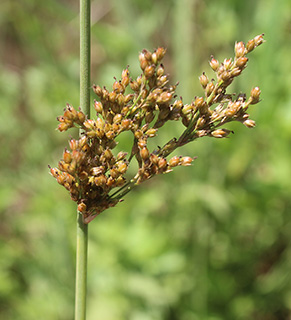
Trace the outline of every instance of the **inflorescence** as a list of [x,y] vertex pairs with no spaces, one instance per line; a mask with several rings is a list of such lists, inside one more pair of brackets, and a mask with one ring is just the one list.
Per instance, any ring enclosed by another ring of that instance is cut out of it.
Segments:
[[[99,99],[94,101],[94,107],[98,117],[90,119],[80,110],[76,110],[68,104],[63,115],[56,118],[59,122],[58,130],[62,132],[72,128],[79,128],[82,132],[79,139],[70,139],[69,144],[70,150],[65,149],[57,168],[50,168],[50,173],[56,178],[57,182],[65,187],[70,193],[72,200],[78,203],[78,211],[82,214],[84,223],[88,223],[104,210],[115,205],[134,187],[158,174],[171,172],[174,167],[181,166],[190,166],[194,158],[187,156],[175,156],[169,159],[166,158],[177,148],[204,136],[219,138],[227,137],[232,131],[222,127],[232,121],[239,121],[249,128],[253,128],[255,124],[247,112],[249,106],[258,103],[260,99],[260,87],[253,87],[248,99],[244,93],[238,95],[226,92],[227,87],[240,75],[247,65],[247,54],[264,42],[262,33],[246,43],[240,42],[235,44],[235,59],[225,59],[221,64],[212,56],[209,64],[216,75],[216,80],[210,80],[204,72],[199,78],[201,85],[204,90],[204,97],[195,97],[190,104],[184,104],[181,97],[177,98],[175,92],[177,85],[170,85],[169,78],[161,62],[166,52],[165,48],[158,48],[152,53],[144,49],[139,55],[140,66],[143,73],[135,79],[131,79],[128,67],[122,72],[121,81],[114,80],[112,91],[93,84],[93,90]],[[179,138],[172,138],[162,147],[157,147],[153,150],[149,151],[148,140],[154,138],[166,122],[171,120],[181,120],[186,128]],[[131,149],[126,152],[122,151],[115,155],[113,150],[117,144],[116,139],[122,132],[132,131],[133,141]],[[138,164],[138,172],[131,178],[127,177],[128,167],[134,158]]]

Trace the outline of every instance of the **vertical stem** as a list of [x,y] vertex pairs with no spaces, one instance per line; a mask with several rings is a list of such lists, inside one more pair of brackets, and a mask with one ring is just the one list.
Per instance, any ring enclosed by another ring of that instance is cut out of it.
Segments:
[[[90,0],[80,0],[80,104],[82,111],[90,117]],[[88,241],[88,225],[83,222],[82,216],[79,212],[77,215],[77,231],[76,238],[77,236],[76,259],[76,277],[75,300],[75,320],[86,320],[86,300],[87,278],[87,263]]]

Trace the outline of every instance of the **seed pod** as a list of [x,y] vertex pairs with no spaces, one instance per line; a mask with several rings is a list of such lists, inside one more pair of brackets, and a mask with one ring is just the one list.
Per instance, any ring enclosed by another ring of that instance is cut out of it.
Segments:
[[179,165],[180,163],[180,157],[176,156],[175,156],[169,160],[169,166],[171,167],[175,167]]
[[83,202],[82,202],[78,204],[78,206],[77,210],[81,213],[85,213],[87,208],[86,204]]
[[70,149],[72,150],[76,150],[78,147],[78,141],[74,139],[72,139],[69,141]]
[[113,119],[113,123],[117,123],[121,122],[121,121],[123,117],[121,114],[116,114]]
[[154,74],[155,72],[155,67],[154,65],[151,65],[147,66],[144,70],[144,74],[147,79],[151,78]]
[[260,95],[261,91],[259,87],[254,87],[251,91],[251,104],[255,104],[259,102]]
[[83,124],[83,122],[84,122],[86,118],[85,114],[81,111],[80,110],[77,114],[78,118],[78,122],[79,124]]
[[248,52],[248,53],[252,51],[253,51],[253,50],[255,47],[255,43],[254,39],[250,39],[252,40],[249,40],[246,46],[246,48]]
[[225,59],[223,63],[224,66],[226,70],[228,70],[232,67],[233,63],[232,64],[232,59]]
[[243,120],[243,124],[247,127],[250,128],[254,128],[256,124],[254,120],[248,119],[244,121]]
[[100,114],[103,112],[103,106],[101,102],[94,100],[94,108],[97,113]]
[[148,159],[150,154],[149,153],[149,149],[148,151],[147,147],[143,147],[140,151],[140,155],[143,160],[147,160]]
[[156,49],[155,52],[157,57],[157,61],[161,61],[163,58],[166,52],[166,49],[161,47],[160,47]]
[[156,136],[156,134],[158,130],[154,128],[152,128],[148,129],[145,133],[148,137],[152,137]]
[[192,162],[194,159],[188,156],[184,156],[186,157],[182,157],[180,160],[180,165],[185,166],[190,166]]
[[241,57],[237,59],[236,62],[236,66],[240,68],[241,69],[243,69],[245,66],[248,60],[248,58],[246,57]]
[[62,122],[58,125],[57,129],[61,132],[68,130],[69,128],[73,126],[73,123],[69,124],[64,122]]
[[236,58],[237,58],[241,57],[245,55],[245,46],[243,42],[242,41],[235,44],[235,52]]
[[107,179],[105,175],[103,174],[100,175],[96,177],[95,176],[94,182],[96,186],[100,186],[101,187],[105,186],[107,183]]
[[158,162],[158,167],[161,171],[162,170],[166,168],[168,164],[166,159],[164,158],[160,158]]
[[207,83],[208,85],[209,80],[204,71],[201,76],[199,78],[200,83],[204,89],[205,87],[206,89]]
[[128,165],[123,161],[121,161],[117,163],[117,169],[119,173],[123,174],[127,171],[128,167]]
[[93,85],[93,90],[96,95],[100,97],[102,97],[102,88],[98,85]]
[[130,86],[133,91],[139,91],[140,87],[140,86],[137,81],[134,80],[130,82]]
[[160,77],[160,76],[164,75],[164,68],[163,64],[160,64],[159,67],[158,67],[156,72],[158,77]]
[[211,59],[209,63],[211,67],[214,71],[217,71],[219,67],[219,63],[218,60],[217,60],[212,57],[211,58]]
[[121,122],[121,129],[124,131],[130,129],[132,121],[133,120],[127,119],[123,119]]
[[70,153],[66,148],[63,153],[63,158],[65,163],[70,163],[72,160],[72,158]]
[[225,129],[218,129],[213,131],[212,130],[211,134],[213,137],[218,138],[223,138],[229,135],[229,133],[233,132],[229,130]]
[[125,159],[128,153],[126,152],[120,151],[117,155],[117,161],[119,161]]
[[95,167],[91,168],[90,172],[93,176],[97,176],[101,174],[104,174],[105,172],[105,167],[103,166],[97,166],[99,167]]
[[108,98],[111,103],[114,103],[116,99],[117,95],[117,90],[110,92]]

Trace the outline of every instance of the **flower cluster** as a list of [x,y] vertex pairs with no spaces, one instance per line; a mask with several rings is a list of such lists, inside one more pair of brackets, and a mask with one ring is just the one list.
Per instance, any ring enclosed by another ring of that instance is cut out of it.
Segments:
[[[248,99],[245,94],[236,95],[225,92],[235,77],[239,76],[246,66],[248,59],[246,55],[263,42],[263,35],[259,35],[246,44],[239,42],[235,44],[235,59],[226,59],[221,63],[211,56],[210,65],[216,75],[216,80],[210,80],[204,72],[199,78],[201,84],[204,91],[204,97],[195,97],[190,104],[184,104],[181,98],[177,98],[175,92],[177,84],[173,85],[169,83],[169,78],[161,62],[167,50],[159,48],[152,53],[147,50],[141,51],[139,58],[142,74],[135,79],[131,79],[128,67],[122,72],[120,81],[115,80],[111,91],[94,84],[92,88],[98,99],[93,101],[97,117],[90,119],[81,110],[77,110],[68,104],[63,114],[57,118],[59,122],[58,131],[65,131],[73,127],[81,129],[80,139],[73,139],[69,141],[70,151],[65,149],[57,168],[50,168],[51,175],[70,192],[72,200],[78,202],[78,211],[82,213],[84,222],[88,223],[104,210],[117,204],[133,187],[158,174],[170,172],[176,166],[190,166],[194,158],[183,156],[168,157],[175,149],[198,138],[205,136],[220,138],[227,137],[232,131],[221,127],[232,121],[238,121],[250,128],[255,127],[255,122],[249,118],[247,111],[250,105],[258,103],[260,99],[260,89],[256,86],[252,90]],[[172,138],[164,146],[150,150],[148,141],[155,137],[164,124],[171,120],[181,120],[186,129],[179,138]],[[130,131],[133,136],[131,149],[114,154],[113,150],[117,144],[116,138],[124,131]],[[128,178],[127,171],[130,163],[135,158],[138,164],[138,170],[135,176]]]

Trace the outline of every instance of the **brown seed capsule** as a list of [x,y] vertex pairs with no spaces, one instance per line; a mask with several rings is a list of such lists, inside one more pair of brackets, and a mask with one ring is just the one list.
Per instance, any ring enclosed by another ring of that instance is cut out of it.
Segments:
[[69,124],[64,122],[62,122],[58,125],[57,129],[61,132],[68,130],[69,128],[73,126],[73,123]]
[[164,68],[163,64],[160,64],[159,67],[158,67],[156,72],[158,77],[165,75],[164,74]]
[[103,106],[101,102],[94,100],[94,108],[97,113],[100,114],[103,112]]
[[128,165],[123,161],[121,161],[117,163],[117,169],[119,173],[123,174],[127,171],[128,167]]
[[212,57],[211,58],[211,59],[209,63],[211,67],[214,71],[217,71],[219,67],[219,63],[218,60],[217,60]]
[[101,187],[105,186],[107,183],[107,179],[105,175],[103,174],[100,175],[96,177],[95,176],[94,182],[96,186],[100,186]]
[[123,117],[121,114],[116,114],[113,119],[113,123],[117,123],[121,122],[121,121]]
[[140,151],[140,155],[143,160],[147,160],[148,159],[150,154],[149,153],[149,149],[148,151],[147,147],[143,147]]
[[96,95],[100,97],[102,97],[102,88],[98,85],[93,85],[93,90]]
[[190,166],[192,162],[194,159],[188,156],[184,156],[186,157],[182,157],[180,160],[180,165],[185,166]]
[[251,104],[255,104],[259,102],[261,91],[259,87],[254,87],[251,91]]
[[108,98],[111,103],[114,103],[116,99],[117,95],[117,91],[112,91],[111,93],[110,91]]
[[63,158],[65,163],[70,163],[72,160],[72,158],[70,153],[66,148],[63,153]]
[[165,103],[169,102],[172,98],[173,94],[172,96],[172,93],[165,91],[166,92],[162,92],[158,98],[157,101],[157,103]]
[[154,65],[151,65],[147,66],[144,70],[144,74],[147,79],[151,78],[154,74],[155,72],[155,67]]
[[78,206],[77,210],[81,213],[85,213],[87,208],[86,204],[83,202],[82,202],[78,204]]
[[149,129],[144,133],[149,137],[155,137],[158,130],[154,128],[149,128],[151,129]]
[[160,47],[156,49],[155,52],[157,57],[157,61],[161,61],[163,58],[166,52],[166,49],[161,47]]
[[213,131],[212,130],[211,134],[213,137],[218,138],[223,138],[229,135],[232,131],[225,129],[218,129]]
[[258,46],[264,42],[263,36],[265,35],[263,34],[261,34],[259,35],[254,38],[255,44],[257,46]]
[[78,141],[74,139],[72,139],[69,141],[69,145],[71,149],[72,150],[76,150],[78,147]]
[[121,129],[124,131],[130,129],[132,121],[133,120],[127,119],[123,119],[121,122]]
[[241,69],[243,69],[245,66],[248,60],[248,58],[246,57],[241,57],[237,59],[236,62],[236,66]]
[[205,90],[206,96],[209,97],[213,91],[215,87],[216,86],[212,83],[214,82],[209,82],[206,87]]
[[208,85],[209,80],[204,71],[201,76],[199,78],[200,83],[204,89],[205,87],[206,89],[207,83]]
[[250,128],[254,128],[256,124],[254,120],[248,119],[244,121],[243,120],[243,124],[247,127]]
[[232,59],[225,59],[223,63],[223,64],[225,68],[225,70],[229,70],[232,66]]
[[221,73],[220,77],[222,80],[226,82],[227,81],[231,78],[230,72],[226,71],[225,71]]
[[237,58],[241,57],[245,55],[245,46],[243,42],[241,41],[242,42],[237,42],[235,45],[235,52],[236,58]]
[[180,164],[180,160],[181,158],[177,156],[175,156],[169,160],[169,166],[171,167],[175,167],[179,165]]
[[166,159],[164,158],[160,158],[158,162],[158,166],[160,170],[162,170],[166,168],[168,164]]
[[78,123],[82,124],[85,120],[86,118],[85,114],[81,111],[79,111],[77,115],[78,117]]
[[255,43],[254,39],[250,39],[252,40],[249,40],[246,46],[247,51],[249,52],[253,51],[253,50],[255,47]]
[[117,155],[117,161],[119,161],[125,159],[128,153],[126,152],[120,151]]
[[130,86],[133,91],[139,91],[140,87],[140,86],[137,81],[134,80],[130,82]]

